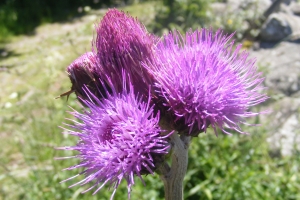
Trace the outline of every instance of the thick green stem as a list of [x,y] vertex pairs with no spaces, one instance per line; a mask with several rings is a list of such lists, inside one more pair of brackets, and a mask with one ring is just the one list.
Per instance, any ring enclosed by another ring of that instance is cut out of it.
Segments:
[[160,176],[164,183],[165,191],[165,200],[183,200],[183,180],[186,173],[188,162],[188,149],[191,137],[183,135],[179,137],[180,136],[176,133],[175,133],[170,137],[172,146],[172,158],[171,167],[169,167],[167,163],[166,163],[160,167],[161,176]]

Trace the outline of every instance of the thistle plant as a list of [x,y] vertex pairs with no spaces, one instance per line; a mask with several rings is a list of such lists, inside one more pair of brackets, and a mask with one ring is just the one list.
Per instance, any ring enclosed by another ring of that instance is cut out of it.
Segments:
[[197,139],[198,134],[206,131],[211,127],[217,135],[218,129],[227,134],[233,131],[245,134],[239,124],[247,124],[245,119],[260,114],[250,110],[251,107],[263,102],[267,99],[262,83],[264,79],[261,73],[257,71],[254,60],[248,59],[248,53],[241,51],[241,46],[236,46],[231,40],[232,35],[224,35],[220,30],[216,32],[205,29],[190,31],[183,35],[176,31],[171,32],[159,39],[148,32],[139,21],[122,12],[112,8],[105,15],[99,25],[96,25],[96,38],[92,43],[92,51],[84,54],[73,62],[67,69],[72,85],[71,91],[74,91],[83,107],[83,111],[72,110],[71,114],[79,120],[66,125],[64,133],[72,135],[78,138],[78,142],[75,146],[61,147],[57,149],[77,151],[77,155],[68,158],[80,158],[80,163],[70,167],[65,170],[81,168],[82,172],[64,181],[68,181],[80,175],[85,176],[82,180],[70,186],[90,184],[84,192],[92,190],[95,195],[105,184],[113,187],[112,198],[122,180],[127,181],[128,193],[129,198],[135,175],[143,182],[143,175],[157,173],[165,185],[165,200],[183,200],[183,179],[187,170],[188,158],[188,148],[192,138]]

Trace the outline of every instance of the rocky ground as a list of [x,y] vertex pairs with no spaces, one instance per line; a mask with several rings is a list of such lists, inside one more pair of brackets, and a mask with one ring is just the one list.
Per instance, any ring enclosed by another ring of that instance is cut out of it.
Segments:
[[224,27],[228,29],[235,24],[235,28],[239,40],[239,34],[252,39],[255,38],[249,49],[251,57],[256,57],[258,67],[264,72],[266,77],[265,84],[268,89],[270,98],[264,107],[272,110],[272,113],[263,117],[262,124],[267,125],[267,132],[269,132],[269,136],[268,140],[274,154],[289,155],[297,150],[300,151],[300,127],[299,123],[300,101],[300,2],[293,0],[228,0],[221,3],[215,3],[212,5],[213,11],[216,15],[216,21],[223,21]]
[[270,99],[267,107],[271,109],[272,113],[268,115],[262,123],[267,123],[268,127],[267,129],[270,135],[268,139],[274,152],[278,151],[283,155],[290,155],[295,149],[300,150],[299,120],[300,96],[300,46],[298,43],[288,42],[281,42],[270,48],[261,48],[251,51],[251,56],[256,57],[258,65],[264,70],[266,75],[265,84],[268,88],[270,96]]

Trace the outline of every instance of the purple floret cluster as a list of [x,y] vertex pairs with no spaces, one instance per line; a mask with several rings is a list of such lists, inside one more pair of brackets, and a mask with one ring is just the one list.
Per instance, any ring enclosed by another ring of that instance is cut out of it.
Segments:
[[164,105],[170,109],[174,114],[177,120],[184,118],[184,122],[189,128],[189,134],[193,131],[199,132],[201,130],[205,131],[210,125],[217,134],[217,127],[221,129],[224,133],[228,133],[225,128],[233,129],[243,134],[238,125],[243,122],[244,118],[257,115],[259,113],[248,112],[249,108],[266,100],[267,97],[260,92],[264,89],[262,83],[263,81],[262,74],[257,72],[254,60],[247,60],[248,54],[245,52],[240,53],[241,46],[233,48],[234,42],[229,42],[232,36],[223,36],[221,31],[217,31],[214,35],[210,30],[203,29],[201,30],[191,31],[186,33],[185,38],[176,31],[165,36],[157,45],[157,54],[155,58],[155,62],[148,62],[145,66],[155,77],[155,85],[158,93],[165,101]]
[[65,169],[70,170],[82,167],[82,172],[64,181],[68,181],[80,175],[85,176],[82,180],[70,186],[92,184],[85,192],[94,189],[94,195],[106,184],[113,188],[113,197],[116,190],[123,179],[127,182],[129,199],[132,185],[134,185],[134,177],[138,176],[143,182],[142,175],[147,174],[153,174],[165,161],[165,157],[173,149],[169,141],[170,134],[183,134],[189,136],[196,136],[201,132],[205,132],[211,126],[216,134],[218,128],[223,132],[229,134],[230,129],[244,134],[239,125],[245,123],[245,119],[260,114],[250,111],[251,107],[265,101],[268,97],[264,94],[263,79],[262,74],[257,71],[254,60],[248,59],[248,53],[241,51],[241,46],[235,47],[231,39],[233,35],[225,35],[220,31],[215,32],[205,29],[190,31],[183,35],[176,31],[171,32],[159,38],[147,32],[144,26],[136,19],[116,9],[110,9],[99,24],[95,26],[97,35],[92,44],[91,52],[87,52],[75,60],[67,69],[72,85],[70,92],[75,92],[84,110],[80,112],[74,110],[70,113],[80,122],[72,121],[63,132],[79,138],[76,146],[62,147],[58,149],[77,151],[77,155],[70,157],[79,159],[80,163]]
[[76,131],[71,131],[66,129],[66,133],[76,136],[80,139],[76,146],[66,147],[59,148],[65,150],[74,150],[80,152],[76,157],[82,161],[78,164],[67,168],[68,171],[77,168],[86,168],[81,174],[85,175],[84,179],[70,187],[77,185],[84,185],[90,182],[94,183],[85,192],[97,187],[94,193],[100,190],[106,183],[113,186],[115,192],[122,179],[126,180],[128,184],[128,194],[130,194],[130,188],[134,183],[134,174],[142,179],[141,175],[145,173],[148,174],[153,173],[155,168],[155,161],[152,155],[163,155],[167,153],[169,146],[166,140],[170,133],[164,136],[160,135],[163,131],[159,126],[159,113],[154,117],[153,106],[150,105],[150,96],[148,102],[143,102],[142,99],[136,96],[132,85],[130,85],[130,91],[125,90],[121,93],[117,93],[112,87],[112,94],[107,94],[106,99],[100,100],[93,94],[84,87],[87,97],[94,100],[82,100],[83,104],[88,108],[82,113],[76,111],[70,112],[82,122],[73,124],[68,126]]

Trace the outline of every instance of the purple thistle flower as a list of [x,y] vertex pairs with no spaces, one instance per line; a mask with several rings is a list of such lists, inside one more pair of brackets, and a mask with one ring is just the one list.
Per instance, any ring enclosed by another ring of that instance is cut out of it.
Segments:
[[[70,170],[78,168],[85,168],[80,174],[63,181],[64,182],[74,178],[82,174],[86,176],[84,179],[70,186],[83,185],[93,181],[93,185],[83,193],[97,187],[94,194],[98,192],[105,184],[111,185],[114,189],[111,199],[120,183],[124,178],[127,182],[128,190],[128,198],[130,198],[130,193],[131,187],[134,183],[134,175],[136,175],[143,181],[141,174],[152,174],[156,168],[158,164],[168,152],[169,146],[166,138],[172,133],[162,136],[163,131],[159,126],[159,113],[155,116],[153,112],[153,106],[150,106],[150,96],[147,102],[143,102],[141,97],[137,97],[134,93],[132,84],[129,84],[129,90],[124,89],[122,93],[117,93],[116,89],[112,87],[112,93],[107,92],[107,98],[100,101],[95,95],[86,88],[84,89],[90,100],[81,100],[87,107],[84,113],[80,113],[76,111],[71,112],[77,119],[81,120],[81,123],[75,121],[75,125],[67,125],[76,131],[65,129],[67,134],[73,135],[79,138],[77,146],[63,147],[58,148],[64,150],[74,150],[80,153],[73,157],[81,159],[81,163],[65,169]],[[126,85],[125,80],[122,85]],[[70,158],[69,156],[61,159]]]
[[96,61],[96,57],[93,52],[87,52],[75,60],[67,67],[67,71],[70,79],[72,83],[71,91],[70,92],[74,91],[79,99],[79,100],[84,99],[88,99],[87,95],[83,88],[87,87],[89,91],[97,97],[100,98],[105,97],[106,93],[100,81],[98,80],[104,81],[106,88],[109,89],[108,85],[105,82],[105,76],[101,75],[98,71],[99,66]]
[[267,95],[259,93],[264,89],[262,85],[263,80],[261,73],[257,72],[254,60],[249,60],[246,52],[240,52],[241,46],[234,49],[234,42],[229,42],[232,36],[224,36],[221,31],[217,31],[214,35],[211,30],[202,29],[187,33],[185,37],[176,32],[165,35],[161,42],[157,46],[156,58],[155,62],[148,62],[145,65],[155,78],[155,85],[160,96],[164,101],[164,105],[175,115],[175,121],[179,121],[184,123],[185,127],[189,129],[189,134],[196,134],[200,131],[205,131],[210,124],[217,135],[216,127],[218,127],[225,133],[230,134],[224,129],[227,128],[243,133],[239,127],[239,123],[244,123],[244,118],[255,116],[259,114],[254,112],[249,111],[249,107],[259,104],[267,99]]
[[[99,63],[102,67],[99,69],[101,74],[106,74],[113,80],[119,80],[122,84],[122,71],[124,70],[129,77],[135,88],[136,92],[147,95],[148,88],[152,81],[152,79],[145,68],[141,64],[142,61],[151,60],[153,56],[153,52],[154,46],[158,40],[155,36],[147,32],[146,28],[136,19],[116,9],[110,9],[105,15],[98,26],[96,28],[97,35],[96,39],[93,43],[94,49]],[[121,90],[123,85],[116,85],[117,92]]]

